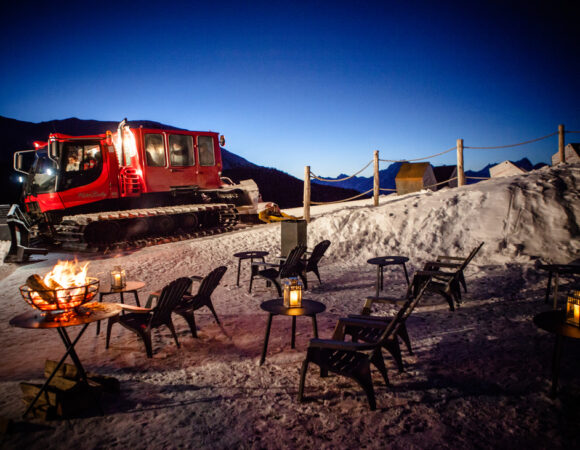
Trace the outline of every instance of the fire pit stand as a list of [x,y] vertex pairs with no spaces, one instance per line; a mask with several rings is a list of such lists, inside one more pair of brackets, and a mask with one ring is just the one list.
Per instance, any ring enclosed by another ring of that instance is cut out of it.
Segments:
[[[18,315],[10,320],[10,325],[21,328],[38,329],[46,329],[55,328],[58,332],[64,344],[66,351],[35,397],[29,405],[23,416],[26,417],[42,394],[46,391],[51,381],[69,355],[78,371],[79,377],[82,382],[87,383],[87,379],[86,372],[75,350],[75,346],[83,334],[90,323],[112,317],[118,315],[122,309],[120,305],[108,303],[100,303],[94,302],[83,305],[75,314],[67,316],[67,320],[55,320],[49,315],[43,314],[36,311],[30,311],[26,313]],[[67,327],[83,325],[77,336],[73,341],[66,330]],[[97,398],[95,400],[102,414],[101,406]]]

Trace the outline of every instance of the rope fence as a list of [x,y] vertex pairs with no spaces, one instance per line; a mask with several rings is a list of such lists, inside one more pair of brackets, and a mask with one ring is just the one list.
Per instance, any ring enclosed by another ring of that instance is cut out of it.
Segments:
[[492,149],[497,149],[510,148],[524,145],[536,142],[542,140],[546,139],[555,135],[559,133],[558,132],[554,132],[545,136],[530,140],[519,143],[499,146],[490,146],[486,147],[480,146],[466,146],[463,148],[474,149],[485,149],[483,150]]
[[311,201],[310,203],[314,205],[333,204],[340,203],[353,200],[361,197],[368,194],[373,191],[373,189],[369,189],[369,190],[360,194],[346,199],[334,201],[326,202],[319,202]]
[[327,179],[316,176],[315,174],[311,172],[311,177],[320,181],[327,182],[338,182],[345,181],[354,177],[361,173],[373,163],[373,160],[372,160],[367,164],[360,170],[354,174],[340,179]]
[[[563,125],[558,125],[558,131],[536,138],[512,144],[493,146],[464,146],[463,139],[457,139],[457,145],[444,151],[420,158],[395,160],[391,159],[379,159],[379,151],[375,150],[373,160],[369,161],[364,167],[352,175],[337,179],[324,178],[312,173],[309,166],[305,166],[304,189],[304,218],[308,223],[310,219],[310,205],[316,205],[335,204],[354,200],[369,195],[372,191],[374,206],[378,206],[378,198],[381,191],[392,193],[398,189],[388,188],[381,188],[379,184],[379,163],[402,163],[423,161],[446,154],[455,150],[457,151],[457,175],[443,181],[421,187],[424,189],[431,189],[456,181],[458,186],[466,185],[466,180],[487,180],[491,177],[464,176],[463,149],[476,150],[491,150],[512,148],[530,144],[558,135],[558,157],[560,162],[565,162],[564,140],[565,134],[578,134],[580,131],[565,130]],[[311,179],[329,183],[336,183],[350,180],[365,171],[372,163],[374,167],[373,188],[354,196],[340,200],[324,202],[311,201]]]
[[448,153],[454,150],[456,150],[456,147],[453,147],[449,149],[435,154],[420,158],[403,160],[398,160],[380,159],[381,162],[392,162],[390,163],[397,162],[412,162],[425,160],[438,156]]

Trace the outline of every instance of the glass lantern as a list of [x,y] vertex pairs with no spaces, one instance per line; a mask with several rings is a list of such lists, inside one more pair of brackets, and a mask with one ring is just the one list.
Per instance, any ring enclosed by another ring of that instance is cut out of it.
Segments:
[[580,327],[580,291],[572,291],[571,295],[567,297],[566,316],[566,323],[579,327]]
[[111,289],[123,289],[126,285],[126,271],[119,266],[116,266],[111,272]]
[[295,277],[291,277],[283,281],[283,303],[284,307],[289,308],[300,308],[302,304],[302,294],[303,284],[299,279]]

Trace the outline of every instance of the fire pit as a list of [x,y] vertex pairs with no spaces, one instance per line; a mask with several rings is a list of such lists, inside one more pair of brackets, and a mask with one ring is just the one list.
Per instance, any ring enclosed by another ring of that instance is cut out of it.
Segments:
[[28,278],[26,284],[20,287],[20,292],[25,301],[32,306],[43,312],[58,314],[74,311],[79,312],[77,308],[83,304],[92,300],[95,296],[99,288],[99,279],[86,277],[88,263],[81,267],[75,262],[60,262],[46,275],[42,278],[38,275],[33,275]]

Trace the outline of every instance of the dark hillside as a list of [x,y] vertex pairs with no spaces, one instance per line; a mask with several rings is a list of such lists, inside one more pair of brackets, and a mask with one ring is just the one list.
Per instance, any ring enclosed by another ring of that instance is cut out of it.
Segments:
[[[271,201],[276,203],[282,208],[297,207],[303,205],[303,181],[276,169],[256,166],[253,168],[237,168],[224,170],[224,175],[236,182],[245,179],[253,179],[259,187],[260,193],[264,201]],[[322,202],[339,200],[352,197],[360,193],[352,189],[346,189],[316,184],[312,183],[311,188],[312,201],[318,201]]]
[[[17,181],[18,175],[13,169],[12,159],[14,152],[21,150],[32,149],[34,141],[46,141],[50,133],[57,132],[74,136],[101,134],[108,130],[115,131],[118,125],[117,121],[107,121],[85,120],[74,118],[35,123],[21,121],[0,116],[0,132],[3,137],[3,142],[0,148],[0,204],[20,202],[21,185]],[[276,169],[260,167],[225,149],[222,149],[222,156],[224,175],[229,177],[235,181],[251,178],[255,180],[258,185],[264,200],[275,202],[284,208],[301,205],[303,194],[303,182],[298,179]],[[357,194],[354,190],[335,187],[321,186],[312,185],[312,191],[313,201],[328,201],[344,199]],[[142,126],[147,128],[180,129],[175,127],[151,121],[129,121],[129,126]]]

